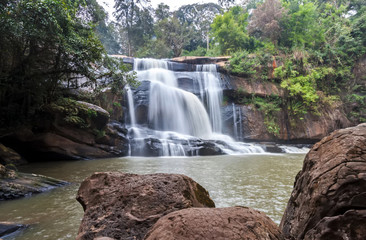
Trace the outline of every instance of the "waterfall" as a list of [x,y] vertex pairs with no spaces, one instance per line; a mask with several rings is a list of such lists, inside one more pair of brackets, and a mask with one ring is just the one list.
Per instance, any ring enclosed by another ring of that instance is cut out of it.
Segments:
[[[223,98],[223,94],[220,77],[214,64],[196,65],[196,71],[186,71],[182,68],[178,71],[172,72],[173,64],[165,60],[147,59],[134,59],[134,70],[137,74],[137,80],[144,84],[134,89],[127,86],[126,88],[130,121],[130,128],[134,134],[131,134],[131,155],[162,156],[191,156],[205,154],[224,154],[259,153],[265,152],[260,146],[246,143],[235,142],[230,136],[222,134],[222,121],[221,106]],[[240,130],[237,126],[236,115],[234,121],[236,135]],[[139,108],[138,119],[139,123],[136,123],[136,112]],[[232,112],[236,112],[234,104]]]
[[128,104],[128,106],[130,119],[130,123],[131,127],[135,127],[136,125],[136,120],[134,104],[133,94],[131,89],[129,85],[128,85],[125,87],[126,89]]
[[[218,75],[217,69],[216,65],[212,64],[206,65],[197,65],[196,70],[201,72],[201,76],[200,76],[203,81],[204,92],[206,96],[206,102],[210,118],[213,131],[217,133],[222,133],[221,105],[223,99],[222,95],[223,95],[220,79]],[[202,88],[202,83],[201,86]]]
[[232,108],[233,113],[233,117],[234,131],[235,139],[238,139],[238,129],[236,116],[236,112],[235,103],[232,103],[233,110]]
[[236,106],[235,103],[232,103],[233,120],[233,124],[234,128],[233,127],[234,136],[236,140],[241,141],[243,140],[243,135],[242,118],[242,114],[240,106]]
[[[133,94],[131,89],[129,85],[128,84],[125,88],[127,94],[128,108],[129,109],[130,125],[129,134],[135,138],[140,138],[140,131],[136,124],[136,118],[135,111]],[[131,148],[130,150],[129,148],[129,153],[131,152]],[[128,147],[130,148],[130,146]]]

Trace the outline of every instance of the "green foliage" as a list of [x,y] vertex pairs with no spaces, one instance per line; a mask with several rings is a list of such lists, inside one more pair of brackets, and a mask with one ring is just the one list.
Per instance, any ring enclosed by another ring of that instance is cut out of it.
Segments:
[[258,65],[256,61],[253,57],[249,56],[249,53],[246,51],[241,51],[233,54],[232,58],[230,58],[229,63],[228,70],[233,73],[242,75],[246,76],[250,76],[256,73],[256,72],[255,68],[259,66]]
[[98,37],[103,45],[105,49],[108,54],[117,54],[121,53],[122,50],[117,38],[117,29],[115,24],[111,23],[107,24],[105,20],[99,23],[96,27],[96,33]]
[[162,2],[157,6],[157,8],[155,10],[155,17],[158,21],[163,20],[170,17],[170,7]]
[[96,139],[102,138],[102,137],[106,136],[106,134],[105,130],[103,130],[93,129],[93,133],[96,137]]
[[[60,117],[62,121],[58,123],[63,124],[65,123],[76,127],[83,128],[87,128],[88,126],[86,119],[84,119],[84,112],[93,117],[96,112],[90,109],[86,109],[80,104],[76,101],[69,98],[60,98],[49,105],[45,105],[43,108],[44,111],[52,113],[53,116],[55,114]],[[58,121],[58,119],[55,120]],[[91,110],[90,112],[88,111]]]
[[99,78],[106,78],[110,75],[117,76],[122,81],[126,82],[125,71],[111,73],[109,67],[116,65],[115,61],[110,59],[106,56],[102,45],[96,36],[93,27],[101,18],[98,6],[95,1],[42,0],[19,1],[11,0],[0,6],[0,111],[6,114],[0,114],[0,126],[13,125],[28,120],[33,117],[42,105],[50,103],[58,99],[64,87],[77,88],[81,86],[79,79],[84,77],[83,86],[95,87]]
[[117,19],[120,23],[122,27],[122,31],[126,32],[127,50],[126,54],[130,56],[134,56],[136,52],[141,47],[153,36],[154,31],[153,18],[148,7],[149,0],[115,0],[115,7],[116,11],[115,15]]
[[207,52],[207,49],[203,47],[199,46],[196,49],[191,51],[183,50],[182,56],[205,56]]
[[168,46],[173,52],[173,56],[176,57],[180,56],[183,50],[183,48],[187,42],[189,38],[189,37],[192,33],[188,27],[187,28],[187,24],[181,24],[177,18],[173,17],[171,18],[165,19],[161,21],[159,21],[156,27],[156,33],[157,39],[162,40],[166,46]]
[[221,49],[219,45],[218,44],[216,45],[217,44],[212,44],[208,51],[206,52],[206,56],[211,57],[213,57],[222,56],[221,51]]
[[65,116],[65,118],[63,119],[67,124],[81,128],[86,128],[88,127],[86,123],[81,117],[73,115],[69,115],[71,116]]
[[169,58],[173,57],[173,52],[171,48],[165,44],[165,43],[162,39],[158,39],[154,38],[149,41],[142,47],[136,52],[136,57],[143,58],[155,58],[160,59]]
[[87,112],[88,118],[93,118],[97,117],[97,112],[96,111],[92,109],[88,109]]
[[357,122],[366,122],[366,95],[363,94],[365,93],[354,93],[347,95],[345,99],[346,99],[346,103],[351,106],[352,106],[348,114],[350,119]]
[[237,6],[232,8],[227,12],[222,15],[217,15],[212,24],[211,27],[212,28],[211,33],[214,38],[214,44],[218,43],[222,54],[230,54],[237,51],[244,50],[248,50],[250,51],[256,49],[256,41],[247,34],[246,28],[248,24],[248,13],[243,10],[242,8]]
[[264,113],[264,123],[267,128],[267,131],[272,134],[276,136],[279,136],[280,126],[279,128],[277,114],[281,109],[282,99],[279,97],[273,96],[269,98],[264,98],[256,97],[252,100],[257,109]]
[[113,106],[116,107],[120,108],[123,106],[118,102],[113,102]]
[[317,10],[316,4],[312,2],[305,2],[304,4],[294,1],[289,2],[284,5],[289,11],[282,21],[283,25],[282,40],[281,38],[282,44],[288,47],[313,47],[320,43],[320,42],[324,41],[324,30],[319,27],[318,17],[319,13]]

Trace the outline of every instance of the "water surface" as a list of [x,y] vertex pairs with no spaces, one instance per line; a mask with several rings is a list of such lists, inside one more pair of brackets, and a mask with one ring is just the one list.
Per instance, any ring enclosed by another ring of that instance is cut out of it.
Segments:
[[38,163],[30,164],[21,168],[20,171],[41,174],[68,181],[73,184],[27,198],[0,203],[0,221],[11,221],[26,224],[31,224],[29,228],[15,235],[4,238],[4,240],[14,239],[19,240],[48,239],[53,240],[75,239],[83,213],[82,207],[75,199],[80,182],[94,172],[107,171],[118,171],[141,174],[156,173],[179,173],[184,174],[192,178],[208,190],[217,207],[242,206],[248,206],[264,212],[277,223],[279,223],[292,190],[294,179],[297,173],[301,168],[304,154],[280,154],[276,155],[252,155],[179,158],[170,157],[166,158],[120,158],[70,162],[66,161]]

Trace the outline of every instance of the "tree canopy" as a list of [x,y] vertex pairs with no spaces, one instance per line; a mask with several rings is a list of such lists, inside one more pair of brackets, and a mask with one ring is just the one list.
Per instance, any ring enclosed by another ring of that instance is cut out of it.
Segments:
[[[84,1],[53,0],[36,0],[22,1],[13,0],[1,2],[0,17],[0,111],[7,114],[1,114],[1,124],[11,124],[33,115],[41,106],[54,100],[58,97],[61,86],[78,87],[81,83],[95,87],[97,78],[108,77],[119,75],[122,82],[126,79],[123,70],[119,73],[110,73],[109,68],[124,70],[121,64],[116,61],[107,59],[103,46],[95,34],[93,27],[103,16],[99,15],[96,3],[91,1],[86,5]],[[106,68],[100,69],[103,64]]]

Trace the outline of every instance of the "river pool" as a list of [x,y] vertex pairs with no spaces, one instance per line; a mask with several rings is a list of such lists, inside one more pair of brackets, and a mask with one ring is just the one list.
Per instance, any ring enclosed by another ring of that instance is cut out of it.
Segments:
[[165,158],[149,158],[143,157],[103,159],[83,161],[65,161],[34,163],[21,167],[20,171],[40,174],[68,181],[73,184],[47,192],[18,200],[0,202],[0,221],[6,221],[29,224],[28,228],[13,235],[7,236],[3,240],[36,240],[43,239],[56,240],[75,239],[83,214],[82,206],[75,200],[77,191],[82,180],[89,176],[94,172],[109,171],[117,171],[141,174],[156,173],[178,173],[187,175],[199,183],[209,192],[217,207],[242,206],[248,206],[264,212],[278,224],[284,211],[292,189],[295,177],[302,165],[305,154],[263,154],[258,155],[233,155],[202,157],[178,158],[173,157]]

